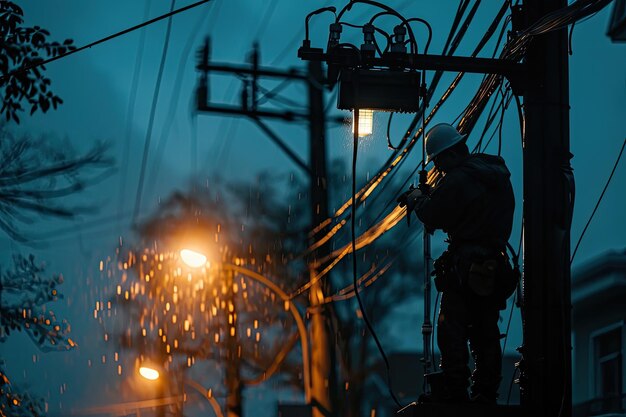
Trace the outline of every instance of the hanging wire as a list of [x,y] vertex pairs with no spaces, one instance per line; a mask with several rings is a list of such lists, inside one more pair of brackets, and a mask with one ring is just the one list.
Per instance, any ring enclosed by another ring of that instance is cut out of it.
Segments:
[[[171,16],[168,19],[166,33],[161,58],[154,90],[148,126],[145,139],[139,178],[137,188],[132,221],[135,224],[140,211],[146,167],[147,167],[147,159],[151,141],[155,115],[156,113],[156,108],[160,91],[161,83],[168,50],[171,32],[172,21]],[[171,1],[170,14],[174,9],[176,0]]]
[[568,53],[570,56],[573,55],[572,42],[573,33],[576,22],[573,22],[571,26],[569,31],[568,38]]
[[[130,158],[130,148],[132,127],[134,119],[134,115],[135,105],[142,63],[143,53],[145,46],[145,39],[146,31],[142,29],[137,49],[136,56],[127,109],[126,114],[126,125],[124,137],[125,138],[123,147],[121,163],[121,172],[118,187],[118,215],[120,218],[119,222],[121,223],[121,215],[125,201],[129,156]],[[145,0],[144,13],[143,19],[144,21],[148,18],[150,6],[150,0]]]
[[[501,113],[500,121],[499,121],[482,151],[483,152],[485,152],[493,139],[494,139],[496,134],[501,131],[501,127],[503,122],[503,114]],[[503,97],[501,106],[499,106],[500,109],[504,109],[509,106],[508,105],[512,99],[510,96],[508,97]]]
[[502,349],[502,355],[504,355],[506,347],[509,334],[510,327],[512,319],[515,304],[513,300],[511,303],[507,325],[504,339]]
[[399,408],[404,408],[393,391],[391,382],[390,365],[389,361],[368,317],[359,292],[357,269],[356,238],[356,206],[355,202],[356,196],[356,171],[358,148],[358,142],[359,110],[354,108],[354,122],[353,145],[352,170],[352,201],[351,234],[352,256],[352,265],[354,292],[364,321],[373,338],[386,366],[387,376],[387,383],[389,392],[394,401]]
[[[163,126],[156,145],[153,159],[152,168],[149,176],[150,182],[147,188],[147,193],[151,193],[158,182],[161,165],[172,127],[175,119],[181,92],[184,90],[181,87],[185,73],[185,69],[187,65],[191,49],[197,37],[202,31],[200,30],[202,26],[206,26],[211,27],[210,22],[215,20],[222,3],[218,2],[214,7],[206,9],[204,15],[200,16],[196,22],[189,35],[186,43],[181,53],[173,88],[172,89],[173,93],[169,100],[169,105]],[[194,117],[195,121],[192,126],[192,141],[195,140],[193,136],[194,130],[197,135],[197,118]],[[209,20],[208,18],[211,10],[214,12]]]
[[584,236],[607,190],[609,186],[613,176],[617,168],[624,150],[626,146],[626,140],[625,138],[617,158],[613,166],[612,170],[602,191],[586,224],[578,240],[574,250],[570,259],[570,264],[572,263]]
[[394,112],[390,112],[390,113],[387,124],[386,133],[387,145],[388,149],[396,151],[400,149],[403,145],[407,138],[404,135],[402,140],[399,144],[396,148],[391,142],[390,133],[391,124],[393,117],[395,113]]
[[431,340],[431,349],[433,361],[433,366],[435,366],[436,362],[435,347],[436,331],[438,327],[434,325],[437,321],[437,308],[439,304],[441,296],[441,292],[437,291],[434,305],[433,306],[433,317],[432,321],[433,325],[433,329]]
[[504,100],[506,104],[502,107],[500,121],[498,127],[498,156],[501,156],[502,148],[502,131],[504,119],[505,114],[507,109],[510,102],[510,98],[506,101],[506,97],[508,94],[509,88],[508,90],[508,86],[504,93],[505,97],[505,100]]
[[508,392],[506,405],[508,405],[511,403],[510,402],[512,391],[513,386],[516,378],[516,374],[519,372],[519,368],[515,368],[515,370],[513,373],[509,386]]
[[406,21],[408,23],[415,21],[419,22],[426,26],[426,27],[428,31],[428,37],[424,50],[424,54],[428,54],[428,50],[431,43],[433,31],[431,26],[428,21],[425,20],[420,18],[414,17],[416,18],[411,18]]
[[66,53],[47,59],[38,61],[34,61],[26,65],[16,69],[4,75],[0,76],[0,86],[6,79],[28,71],[48,64],[52,62],[69,56],[121,36],[150,25],[162,20],[170,18],[175,15],[202,5],[212,0],[202,0],[197,2],[165,14],[158,17],[134,26],[111,35],[75,49],[67,51]]
[[[481,152],[482,148],[483,139],[495,119],[498,112],[501,106],[503,106],[503,101],[498,102],[498,97],[502,90],[497,90],[496,94],[492,95],[493,98],[491,107],[488,112],[486,120],[480,137],[475,146],[472,150],[472,153]],[[496,103],[499,103],[498,107],[496,107]]]

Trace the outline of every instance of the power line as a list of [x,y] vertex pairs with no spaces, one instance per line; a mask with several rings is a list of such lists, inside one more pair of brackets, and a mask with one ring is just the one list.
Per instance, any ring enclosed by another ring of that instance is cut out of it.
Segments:
[[277,0],[273,0],[268,6],[261,20],[262,24],[259,27],[254,37],[255,41],[259,39],[265,31],[269,25],[269,23],[276,8]]
[[[161,59],[154,91],[148,126],[145,139],[139,178],[136,194],[135,204],[132,221],[135,223],[140,209],[147,162],[147,158],[151,141],[152,132],[160,88],[166,60],[171,32],[172,20],[170,17],[168,21]],[[174,9],[176,0],[171,0],[171,10]]]
[[622,146],[614,165],[606,183],[596,204],[578,240],[570,260],[570,264],[572,263],[582,240],[598,208],[609,185],[618,165],[625,147],[626,147],[626,139],[624,139]]
[[18,68],[0,77],[0,85],[7,79],[21,73],[26,72],[32,69],[40,67],[57,60],[61,59],[97,45],[142,28],[185,11],[189,10],[211,1],[212,0],[201,0],[197,2],[179,9],[170,11],[170,12],[145,22],[126,29],[96,41],[78,48],[72,50],[60,55],[36,62],[26,66]]
[[357,278],[357,264],[356,239],[356,171],[358,144],[359,111],[354,111],[355,115],[353,139],[352,172],[352,183],[351,229],[352,265],[353,281],[354,291],[362,317],[375,342],[375,343],[386,366],[388,391],[396,404],[399,408],[404,408],[401,404],[392,389],[391,378],[390,363],[379,339],[369,319],[359,292],[359,284]]
[[[121,167],[122,171],[120,177],[118,199],[118,216],[121,216],[122,208],[126,192],[126,187],[128,167],[128,162],[130,154],[130,147],[132,127],[134,118],[134,112],[139,81],[139,76],[141,71],[143,54],[145,46],[145,29],[141,33],[136,55],[135,67],[131,84],[131,88],[127,110],[125,139],[123,147],[122,160]],[[145,0],[144,21],[148,16],[150,8],[150,0]]]
[[[173,96],[169,101],[169,106],[166,118],[158,141],[156,145],[155,152],[154,162],[151,170],[149,187],[147,189],[148,194],[154,191],[154,187],[157,182],[164,153],[175,117],[182,90],[181,86],[183,81],[183,77],[188,60],[187,58],[203,24],[207,21],[207,25],[209,25],[208,15],[213,11],[210,21],[213,21],[219,11],[219,7],[224,3],[219,2],[211,9],[207,9],[206,15],[200,16],[190,33],[185,46],[182,50],[173,89]],[[192,136],[194,128],[192,126]]]

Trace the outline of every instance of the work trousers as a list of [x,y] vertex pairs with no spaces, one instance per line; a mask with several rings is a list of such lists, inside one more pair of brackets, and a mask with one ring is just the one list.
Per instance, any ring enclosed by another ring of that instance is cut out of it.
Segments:
[[440,366],[444,374],[444,381],[447,389],[452,397],[467,397],[468,378],[470,377],[468,346],[468,341],[475,364],[475,368],[471,376],[472,383],[471,390],[471,396],[480,394],[490,400],[495,400],[501,378],[502,358],[500,343],[500,333],[498,325],[499,315],[499,303],[490,302],[466,290],[459,290],[443,291],[442,296],[437,329],[437,340],[441,355],[441,362]]

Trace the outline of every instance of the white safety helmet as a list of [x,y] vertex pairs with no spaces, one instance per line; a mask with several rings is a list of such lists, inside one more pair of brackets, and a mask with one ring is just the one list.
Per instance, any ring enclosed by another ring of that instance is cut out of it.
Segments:
[[426,152],[427,156],[426,161],[426,165],[430,162],[439,154],[449,148],[464,140],[467,135],[461,135],[452,125],[445,123],[440,123],[431,128],[426,134],[425,143]]

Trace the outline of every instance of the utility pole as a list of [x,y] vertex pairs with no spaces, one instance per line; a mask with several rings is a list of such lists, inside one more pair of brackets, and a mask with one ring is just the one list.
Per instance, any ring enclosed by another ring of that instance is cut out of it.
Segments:
[[[208,38],[199,54],[200,60],[196,68],[201,72],[197,92],[197,111],[215,113],[234,116],[246,116],[258,126],[275,145],[297,166],[310,178],[311,230],[315,229],[328,218],[328,197],[326,163],[326,118],[324,112],[324,78],[321,62],[310,62],[306,73],[296,69],[284,70],[260,67],[257,47],[252,54],[251,65],[218,64],[210,62],[209,43]],[[334,409],[331,394],[335,388],[333,342],[328,327],[329,320],[328,312],[324,307],[324,298],[329,289],[329,275],[323,281],[317,279],[318,269],[310,265],[309,272],[311,286],[309,291],[310,317],[311,363],[302,365],[311,369],[311,398],[306,398],[307,404],[313,405],[312,412],[313,417],[331,416]],[[258,106],[258,80],[262,77],[306,83],[308,91],[308,113],[300,113],[293,111],[278,111],[274,109],[263,109]],[[306,121],[309,126],[309,161],[305,163],[262,119],[270,119],[288,121]],[[246,76],[239,106],[210,103],[209,90],[209,72],[216,72]],[[329,241],[314,252],[309,264],[314,266],[316,258],[321,258],[329,253]]]
[[226,406],[226,417],[242,417],[242,384],[240,375],[241,349],[239,342],[239,338],[236,333],[237,325],[237,310],[235,304],[233,285],[234,273],[230,270],[220,270],[225,288],[226,309],[225,314],[227,318],[226,325],[226,361],[225,384],[227,389]]
[[[521,404],[539,416],[571,417],[571,392],[570,253],[570,228],[573,199],[573,173],[570,165],[569,134],[569,112],[567,27],[537,36],[529,46],[526,57],[527,71],[524,101],[526,120],[526,136],[523,153],[524,237],[524,304],[522,311],[524,339],[521,381]],[[567,6],[567,0],[524,0],[524,7],[528,25],[555,10]]]
[[[309,272],[312,285],[309,292],[311,323],[311,390],[313,407],[312,412],[312,417],[321,417],[326,416],[333,411],[332,402],[330,392],[334,388],[333,365],[332,345],[327,326],[330,321],[324,301],[326,291],[321,280],[317,280],[316,276],[319,271],[311,265]],[[307,62],[310,79],[308,83],[309,113],[309,144],[311,175],[310,186],[312,217],[311,221],[314,228],[328,218],[328,198],[326,164],[325,121],[323,95],[323,76],[321,62]],[[314,252],[314,259],[318,254],[323,256],[329,253],[327,243]],[[316,264],[315,259],[309,265]]]

